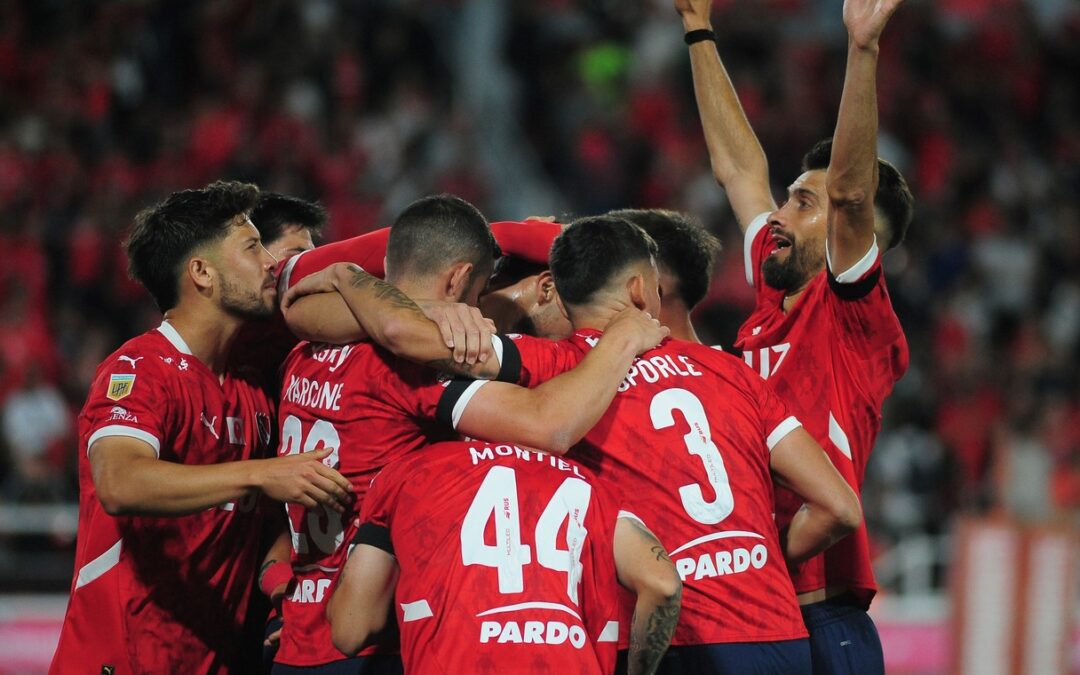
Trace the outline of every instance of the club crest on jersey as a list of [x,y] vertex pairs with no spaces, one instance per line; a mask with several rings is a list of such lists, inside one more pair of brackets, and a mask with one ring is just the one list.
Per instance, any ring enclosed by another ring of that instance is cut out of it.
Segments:
[[136,376],[133,374],[111,374],[107,390],[107,398],[114,401],[118,401],[126,397],[131,393]]

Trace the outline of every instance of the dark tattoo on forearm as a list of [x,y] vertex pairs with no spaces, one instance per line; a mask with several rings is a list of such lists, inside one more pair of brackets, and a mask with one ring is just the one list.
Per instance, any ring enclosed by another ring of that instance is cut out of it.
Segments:
[[674,594],[669,596],[649,614],[644,627],[639,631],[637,611],[634,613],[629,650],[629,672],[633,675],[651,675],[655,673],[663,656],[669,647],[680,613],[682,589],[681,586]]
[[670,562],[670,559],[666,551],[663,546],[659,545],[654,545],[651,549],[655,556],[657,561],[665,560]]

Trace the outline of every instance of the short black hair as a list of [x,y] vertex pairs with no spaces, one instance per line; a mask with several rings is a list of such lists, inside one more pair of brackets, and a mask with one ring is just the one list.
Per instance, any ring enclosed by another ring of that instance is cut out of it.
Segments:
[[[878,162],[879,174],[878,187],[874,196],[875,209],[879,210],[885,217],[890,233],[890,239],[883,250],[888,250],[900,244],[904,239],[914,214],[914,197],[904,177],[894,165],[879,157]],[[827,169],[831,159],[832,137],[818,142],[803,158],[801,170],[806,171]]]
[[408,274],[426,275],[439,272],[458,261],[471,262],[477,270],[488,269],[501,254],[488,221],[475,206],[457,196],[446,194],[423,197],[406,207],[391,226],[386,253],[388,267],[395,275]]
[[164,312],[174,307],[178,301],[180,276],[190,254],[202,245],[222,239],[227,235],[235,218],[248,213],[256,206],[260,192],[256,185],[234,181],[217,181],[204,188],[184,190],[172,193],[167,199],[138,213],[125,247],[129,260],[129,274],[148,290],[160,310]]
[[[692,309],[706,296],[712,275],[716,256],[721,249],[721,242],[689,215],[665,209],[622,209],[609,212],[608,215],[625,219],[641,228],[654,239],[658,248],[657,263],[679,280],[676,292],[688,309]],[[666,294],[672,289],[665,289]]]
[[321,204],[274,192],[263,192],[250,216],[251,220],[260,233],[263,245],[269,245],[284,235],[287,226],[297,226],[310,232],[313,240],[317,243],[328,221],[327,212]]
[[657,254],[657,244],[643,229],[625,219],[609,215],[583,217],[571,223],[554,241],[549,260],[557,291],[564,302],[573,305],[587,304],[596,292],[604,288],[618,272],[633,263],[653,260]]

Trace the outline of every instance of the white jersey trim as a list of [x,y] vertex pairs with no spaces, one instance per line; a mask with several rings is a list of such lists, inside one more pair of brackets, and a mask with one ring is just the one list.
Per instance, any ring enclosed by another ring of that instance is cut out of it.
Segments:
[[451,421],[452,427],[456,430],[461,418],[473,396],[479,391],[479,389],[489,382],[489,380],[476,380],[470,384],[458,398],[453,408]]
[[636,521],[646,528],[648,527],[645,523],[640,517],[633,513],[629,511],[620,509],[617,514],[617,518],[622,519],[630,519]]
[[166,320],[156,329],[181,353],[187,355],[192,355],[192,352],[186,342],[174,327]]
[[91,435],[87,443],[87,452],[88,458],[90,450],[95,442],[106,437],[124,436],[143,441],[152,447],[157,457],[160,458],[160,440],[152,434],[146,431],[139,429],[122,425],[109,425],[99,429]]
[[597,639],[597,642],[618,642],[619,623],[618,621],[608,621]]
[[503,362],[504,346],[501,337],[495,334],[491,336],[492,345],[494,354],[500,367]]
[[432,617],[434,614],[429,604],[425,598],[417,601],[409,603],[401,603],[401,607],[403,612],[402,623],[410,622]]
[[[833,276],[836,282],[844,284],[853,283],[862,279],[873,266],[877,259],[879,254],[879,250],[875,234],[872,244],[864,256],[849,269]],[[825,252],[826,250],[826,259],[830,274],[834,273],[833,272],[828,243],[826,239]]]
[[790,416],[777,425],[767,438],[767,446],[770,453],[778,443],[790,433],[796,429],[802,426],[801,422],[793,416]]
[[289,258],[286,262],[279,277],[277,289],[280,298],[288,290],[292,272],[299,258],[308,251],[304,251]]
[[753,256],[752,255],[752,245],[758,234],[766,225],[768,221],[769,212],[763,212],[757,216],[750,222],[744,235],[744,265],[745,277],[748,285],[753,286],[755,273]]
[[496,614],[514,612],[529,609],[545,609],[565,612],[576,618],[580,621],[581,617],[577,611],[565,605],[559,603],[547,602],[526,602],[523,603],[494,608],[481,612],[476,615],[477,618]]
[[122,547],[122,538],[111,547],[96,558],[85,565],[79,570],[75,586],[76,590],[94,581],[117,565],[120,559]]

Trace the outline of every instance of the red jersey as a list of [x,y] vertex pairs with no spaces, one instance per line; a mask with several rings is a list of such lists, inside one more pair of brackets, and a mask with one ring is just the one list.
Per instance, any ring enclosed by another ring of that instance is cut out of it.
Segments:
[[[784,292],[767,286],[760,271],[763,262],[777,246],[767,227],[767,213],[753,220],[745,235],[745,260],[747,280],[755,289],[756,305],[752,314],[741,326],[735,346],[742,350],[747,365],[771,383],[858,495],[861,491],[866,464],[880,428],[882,404],[910,362],[907,342],[890,301],[876,243],[859,263],[836,279],[826,270],[815,277],[789,312],[782,311]],[[876,591],[865,524],[819,556],[799,566],[792,579],[798,593],[829,587],[848,586],[868,605]],[[790,491],[777,487],[776,513],[779,526],[787,525],[803,501]]]
[[[569,454],[593,471],[605,484],[619,489],[623,507],[655,526],[654,533],[666,547],[684,583],[681,614],[672,645],[775,641],[801,638],[807,635],[787,570],[773,516],[773,484],[769,464],[771,448],[799,424],[779,398],[735,357],[705,346],[677,340],[668,340],[636,359],[606,415]],[[512,342],[517,354],[505,347],[504,361],[521,360],[522,383],[533,387],[579,362],[600,337],[599,331],[582,330],[560,344],[520,337]]]
[[88,454],[90,446],[101,437],[124,436],[144,441],[153,448],[161,460],[191,465],[204,465],[269,456],[273,407],[267,395],[252,383],[256,377],[245,371],[227,373],[222,381],[196,358],[170,323],[128,341],[100,365],[79,419],[79,460],[80,504],[76,567],[68,608],[50,673],[103,672],[108,665],[117,673],[233,672],[236,668],[244,617],[257,573],[261,520],[258,495],[180,517],[109,516],[96,497]]
[[461,673],[537,673],[596,674],[613,672],[618,626],[617,580],[612,546],[617,512],[591,475],[575,462],[510,445],[459,442],[434,445],[386,468],[375,480],[366,500],[357,542],[376,546],[395,555],[400,569],[395,605],[406,672],[422,675]]
[[343,542],[350,541],[371,479],[386,465],[429,443],[454,438],[448,422],[453,410],[439,410],[439,403],[450,382],[441,382],[435,370],[408,362],[368,342],[337,347],[303,342],[287,356],[283,369],[282,396],[279,409],[280,439],[279,454],[285,455],[327,447],[336,449],[324,462],[337,468],[353,485],[355,497],[352,511],[342,514],[290,504],[286,506],[293,544],[292,560],[295,579],[288,589],[283,604],[284,627],[275,661],[292,666],[312,666],[340,660],[345,657],[333,647],[325,614],[329,585],[346,557]]

